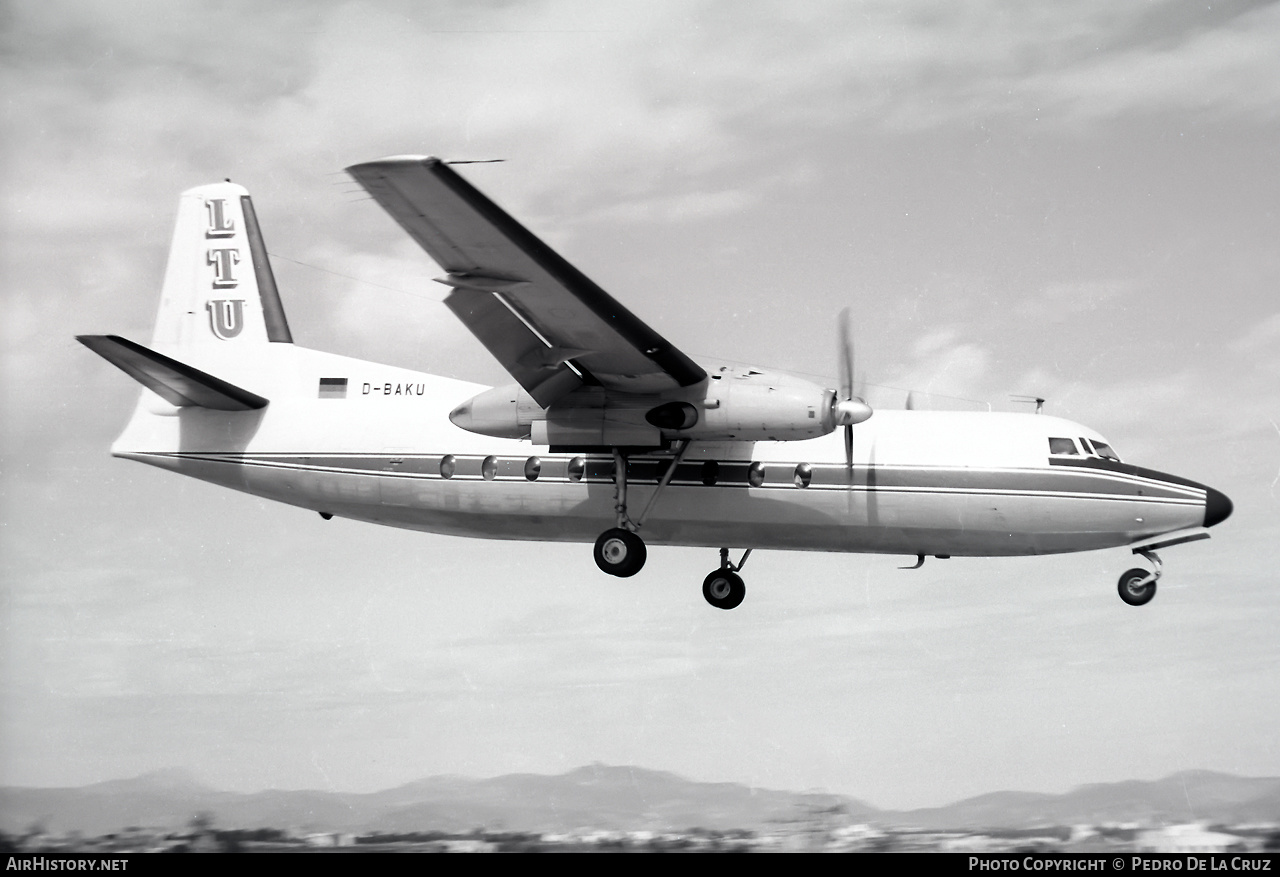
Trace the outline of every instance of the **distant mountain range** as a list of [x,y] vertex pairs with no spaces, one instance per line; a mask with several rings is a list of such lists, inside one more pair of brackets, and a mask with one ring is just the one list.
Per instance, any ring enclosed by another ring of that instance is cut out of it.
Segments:
[[759,789],[733,783],[698,783],[668,772],[596,764],[555,776],[515,774],[483,780],[441,775],[370,794],[272,790],[249,794],[217,791],[182,770],[169,770],[76,788],[0,788],[0,829],[15,834],[38,824],[54,834],[74,830],[96,836],[132,826],[182,828],[199,812],[211,815],[216,826],[226,828],[272,828],[341,832],[488,831],[568,832],[582,829],[680,831],[694,828],[775,831],[817,820],[934,829],[1028,828],[1038,826],[1137,822],[1147,824],[1206,821],[1230,824],[1280,821],[1280,778],[1246,778],[1204,771],[1186,771],[1161,780],[1088,785],[1061,795],[1000,791],[941,807],[908,811],[884,811],[850,797]]

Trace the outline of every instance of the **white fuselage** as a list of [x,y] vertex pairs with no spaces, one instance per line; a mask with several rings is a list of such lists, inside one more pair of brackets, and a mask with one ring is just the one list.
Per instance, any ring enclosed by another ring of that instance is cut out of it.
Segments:
[[[840,432],[804,441],[695,443],[643,521],[642,536],[650,544],[942,555],[1026,555],[1108,548],[1204,523],[1207,492],[1202,485],[1086,455],[1050,455],[1048,437],[1102,439],[1094,430],[1057,418],[1031,414],[881,411],[854,428],[853,467],[847,467]],[[613,460],[608,453],[551,452],[544,446],[475,434],[452,425],[448,413],[483,386],[274,343],[238,366],[220,362],[218,375],[272,401],[260,411],[225,412],[193,407],[177,409],[145,390],[136,413],[112,453],[267,498],[329,514],[417,530],[486,538],[590,542],[615,522]],[[671,454],[632,455],[627,482],[632,519],[641,516]]]

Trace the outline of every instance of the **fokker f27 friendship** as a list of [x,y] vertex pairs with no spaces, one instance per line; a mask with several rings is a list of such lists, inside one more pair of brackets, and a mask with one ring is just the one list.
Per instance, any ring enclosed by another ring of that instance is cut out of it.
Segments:
[[856,395],[847,320],[841,319],[838,389],[769,369],[698,361],[681,352],[437,158],[404,155],[352,166],[348,172],[444,270],[445,304],[508,371],[515,382],[496,389],[295,346],[249,195],[227,181],[183,193],[150,347],[113,335],[82,335],[78,340],[143,384],[140,400],[112,454],[320,513],[423,531],[494,539],[591,542],[599,569],[624,578],[642,569],[648,545],[717,546],[721,561],[702,583],[709,604],[728,610],[743,602],[742,565],[756,548],[901,554],[934,557],[1037,555],[1129,546],[1153,567],[1129,569],[1119,578],[1119,596],[1133,606],[1152,600],[1162,568],[1157,549],[1205,538],[1233,509],[1225,494],[1197,482],[1123,463],[1098,431],[1043,414],[873,410]]

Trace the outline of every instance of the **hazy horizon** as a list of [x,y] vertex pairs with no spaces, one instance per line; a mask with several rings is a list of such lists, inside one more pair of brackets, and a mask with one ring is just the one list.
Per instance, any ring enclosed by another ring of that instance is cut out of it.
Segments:
[[[296,787],[226,788],[202,776],[198,771],[184,767],[162,767],[129,776],[114,777],[74,786],[50,786],[6,785],[1,787],[20,789],[81,789],[103,784],[155,779],[178,783],[190,783],[212,792],[249,795],[265,792],[331,792],[339,794],[376,794],[427,781],[449,779],[483,782],[517,776],[552,778],[564,777],[596,769],[664,774],[695,783],[736,782],[696,780],[674,771],[662,771],[638,765],[613,764],[593,762],[554,772],[518,771],[492,775],[481,775],[457,773],[439,773],[410,778],[382,788],[359,791],[328,789],[312,786]],[[995,794],[1039,794],[1058,796],[1097,786],[1135,782],[1156,783],[1186,775],[1210,775],[1242,780],[1272,780],[1280,777],[1243,775],[1195,768],[1188,768],[1158,777],[1133,777],[1102,782],[1083,782],[1058,790],[1019,788],[991,789],[962,797],[905,808],[887,807],[865,797],[818,787],[800,789],[736,783],[749,788],[803,795],[807,794],[837,796],[854,799],[875,809],[889,812],[944,807]]]

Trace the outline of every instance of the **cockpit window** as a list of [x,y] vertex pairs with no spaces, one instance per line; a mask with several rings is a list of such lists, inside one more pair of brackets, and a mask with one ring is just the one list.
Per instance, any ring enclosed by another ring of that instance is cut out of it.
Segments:
[[1089,440],[1083,437],[1079,437],[1079,442],[1086,455],[1092,455],[1094,452]]
[[1111,461],[1120,462],[1120,458],[1116,454],[1109,445],[1100,441],[1094,440],[1093,446],[1098,456]]
[[1050,453],[1057,455],[1080,455],[1072,438],[1055,437],[1050,437],[1048,440]]

